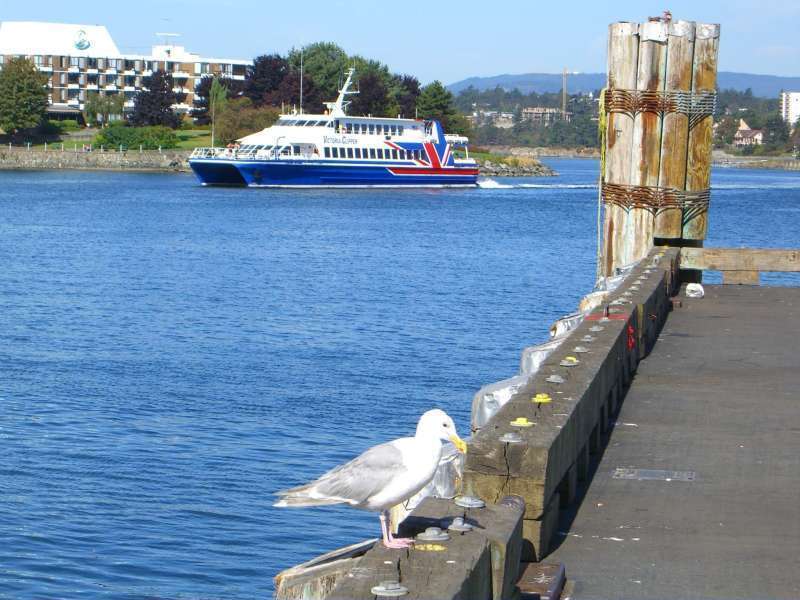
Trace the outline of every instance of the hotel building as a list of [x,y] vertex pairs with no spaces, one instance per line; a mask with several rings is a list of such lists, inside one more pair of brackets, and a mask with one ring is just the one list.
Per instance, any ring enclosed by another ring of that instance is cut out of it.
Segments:
[[105,27],[96,25],[75,25],[39,22],[6,22],[0,23],[0,68],[10,57],[21,56],[31,59],[39,70],[48,76],[49,104],[48,112],[53,116],[76,117],[83,108],[88,94],[94,92],[106,95],[124,94],[125,98],[125,110],[132,110],[133,96],[144,88],[143,80],[158,69],[172,74],[178,102],[174,107],[178,113],[187,113],[196,102],[195,89],[204,76],[219,74],[234,80],[243,80],[251,60],[207,58],[189,52],[182,46],[166,44],[153,46],[150,55],[134,55],[121,53]]

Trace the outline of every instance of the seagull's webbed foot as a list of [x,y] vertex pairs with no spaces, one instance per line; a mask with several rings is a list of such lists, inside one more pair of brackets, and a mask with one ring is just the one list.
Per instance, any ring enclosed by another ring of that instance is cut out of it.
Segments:
[[414,543],[414,540],[410,538],[397,538],[393,537],[390,528],[388,514],[381,512],[380,517],[383,540],[383,543],[386,548],[395,549],[403,549],[412,547]]
[[412,547],[414,544],[414,540],[410,538],[395,538],[391,537],[388,539],[384,539],[383,543],[386,548],[395,549],[403,549]]

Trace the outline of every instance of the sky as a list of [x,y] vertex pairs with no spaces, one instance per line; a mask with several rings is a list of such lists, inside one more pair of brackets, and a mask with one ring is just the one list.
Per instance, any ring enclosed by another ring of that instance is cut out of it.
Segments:
[[160,42],[156,32],[181,33],[174,43],[206,56],[248,59],[264,53],[283,52],[316,41],[333,41],[349,52],[385,62],[393,72],[414,74],[424,83],[437,79],[447,84],[469,77],[512,73],[577,71],[604,72],[607,24],[617,21],[642,21],[669,8],[676,18],[721,24],[719,70],[800,77],[800,0],[674,0],[670,3],[638,0],[547,2],[535,0],[506,0],[495,5],[487,0],[381,2],[364,0],[137,0],[133,2],[39,0],[32,2],[1,0],[0,20],[27,20],[106,25],[122,53],[147,53],[151,44]]

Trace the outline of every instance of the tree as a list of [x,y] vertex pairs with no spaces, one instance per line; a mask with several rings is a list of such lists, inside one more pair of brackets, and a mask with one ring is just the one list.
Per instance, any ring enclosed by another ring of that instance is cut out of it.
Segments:
[[216,119],[219,114],[224,111],[227,104],[228,89],[221,82],[219,78],[214,77],[210,87],[208,103],[212,129],[211,138],[212,148],[215,144],[215,129]]
[[197,85],[194,92],[197,97],[194,103],[194,108],[189,112],[197,125],[208,125],[211,123],[210,106],[209,98],[212,85],[215,79],[219,80],[220,84],[227,88],[227,92],[228,97],[236,97],[242,94],[244,89],[244,82],[238,80],[234,80],[218,74],[219,75],[204,75]]
[[244,94],[257,106],[267,103],[267,99],[275,92],[289,71],[289,61],[278,54],[256,56],[253,62],[253,66],[248,69],[244,90]]
[[393,100],[397,105],[399,114],[407,118],[414,118],[416,114],[417,101],[420,94],[420,85],[419,81],[416,77],[409,75],[395,75],[392,82],[393,92]]
[[18,57],[7,61],[0,72],[0,127],[8,133],[16,133],[21,130],[36,127],[43,121],[48,103],[48,93],[46,87],[47,77],[39,72],[35,65],[27,59]]
[[447,132],[452,133],[466,134],[469,130],[469,124],[465,116],[455,109],[453,95],[437,80],[422,88],[417,103],[418,117],[426,119],[435,119],[439,121]]
[[268,106],[254,107],[252,102],[249,98],[243,97],[229,100],[224,109],[216,118],[216,133],[221,143],[225,144],[270,126],[279,118],[279,112],[276,108]]
[[87,124],[99,124],[105,127],[109,125],[112,117],[117,117],[123,115],[124,109],[124,97],[120,94],[104,95],[94,92],[89,94],[84,106],[84,113]]
[[299,72],[300,66],[300,55],[303,55],[304,74],[308,75],[313,81],[321,98],[332,101],[336,97],[343,74],[350,64],[350,60],[344,50],[336,44],[328,42],[318,42],[304,47],[300,50],[294,49],[289,53],[288,59],[291,69]]
[[[282,105],[295,106],[300,108],[300,74],[299,70],[290,70],[281,82],[277,90],[266,96],[266,104],[276,107]],[[303,104],[302,108],[304,112],[318,113],[322,112],[323,108],[322,99],[319,90],[314,81],[308,74],[303,73]]]
[[180,125],[180,118],[174,111],[172,107],[177,103],[177,96],[173,91],[173,78],[171,74],[159,70],[143,80],[144,89],[138,92],[134,98],[134,108],[129,121],[136,126],[149,126],[162,125],[175,129]]
[[358,87],[359,93],[353,97],[349,112],[355,115],[364,115],[387,116],[386,113],[389,103],[389,96],[387,87],[384,83],[383,79],[377,73],[369,72],[360,76],[358,80]]
[[764,138],[764,143],[769,150],[784,150],[788,149],[790,134],[789,127],[779,114],[775,113],[766,118],[763,128]]

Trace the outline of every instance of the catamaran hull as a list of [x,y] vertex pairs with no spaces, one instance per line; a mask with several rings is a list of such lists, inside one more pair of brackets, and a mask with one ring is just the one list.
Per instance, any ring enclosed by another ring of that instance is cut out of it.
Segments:
[[191,159],[189,162],[190,166],[197,177],[203,185],[236,186],[246,186],[246,182],[237,168],[234,161],[225,161],[217,159],[204,160],[202,159]]
[[[472,167],[449,167],[437,168],[410,166],[406,164],[375,165],[366,163],[356,164],[341,164],[313,161],[229,161],[236,170],[240,180],[238,184],[253,187],[459,187],[477,186],[478,169]],[[191,160],[190,165],[204,185],[236,185],[235,177],[226,170],[210,168],[220,161]]]

